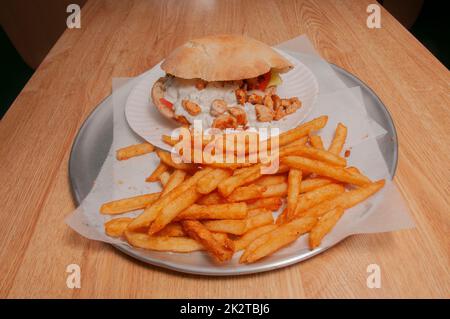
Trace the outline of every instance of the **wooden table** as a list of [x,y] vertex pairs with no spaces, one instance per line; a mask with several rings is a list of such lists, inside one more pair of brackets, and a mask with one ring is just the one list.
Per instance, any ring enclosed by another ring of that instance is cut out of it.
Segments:
[[[382,9],[382,29],[367,29],[366,22],[368,1],[217,1],[90,1],[81,9],[82,28],[65,31],[0,123],[1,176],[0,197],[0,296],[12,298],[23,297],[58,297],[69,298],[114,297],[178,297],[182,298],[207,297],[285,298],[320,297],[450,297],[450,218],[450,150],[448,141],[450,134],[449,72],[445,67],[386,11]],[[358,76],[376,92],[388,107],[394,119],[399,134],[400,158],[395,181],[408,204],[417,226],[414,230],[350,237],[327,252],[302,263],[276,271],[240,277],[214,278],[185,275],[145,265],[130,258],[106,244],[90,241],[79,236],[64,224],[64,218],[74,210],[74,205],[68,181],[68,157],[75,135],[91,110],[111,92],[112,77],[135,77],[160,61],[174,48],[191,38],[214,33],[244,33],[273,45],[305,33],[325,58]],[[381,266],[382,286],[379,290],[366,287],[366,266],[373,263]],[[81,289],[68,289],[66,285],[66,266],[73,263],[81,266]]]

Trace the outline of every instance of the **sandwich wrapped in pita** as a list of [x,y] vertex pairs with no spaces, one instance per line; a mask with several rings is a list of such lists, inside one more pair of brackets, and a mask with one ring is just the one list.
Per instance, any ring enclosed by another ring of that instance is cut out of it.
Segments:
[[290,70],[293,66],[290,62],[266,44],[248,37],[235,35],[218,35],[192,40],[174,50],[162,63],[161,68],[166,72],[166,76],[156,81],[152,89],[151,96],[153,103],[164,116],[175,120],[184,125],[193,124],[195,120],[200,120],[204,126],[222,129],[230,128],[234,129],[254,126],[258,123],[269,122],[280,119],[294,112],[302,106],[298,98],[282,99],[276,95],[276,86],[282,83],[279,74]]

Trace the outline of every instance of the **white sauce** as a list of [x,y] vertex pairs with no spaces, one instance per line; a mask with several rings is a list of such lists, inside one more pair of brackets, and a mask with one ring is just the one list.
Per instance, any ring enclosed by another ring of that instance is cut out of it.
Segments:
[[[173,103],[175,114],[182,115],[192,124],[195,120],[201,120],[203,127],[211,127],[212,123],[215,118],[210,113],[210,109],[212,102],[216,99],[223,99],[229,106],[233,106],[237,105],[234,91],[238,88],[237,84],[226,83],[222,82],[210,82],[203,90],[198,90],[195,86],[195,80],[188,80],[176,78],[172,78],[167,82],[165,98],[169,101]],[[188,113],[182,106],[182,100],[189,100],[199,105],[201,109],[201,113],[195,116]]]
[[[229,107],[233,106],[238,106],[242,108],[242,106],[237,104],[235,94],[235,90],[240,87],[236,84],[221,82],[209,82],[204,89],[198,90],[195,86],[196,80],[189,80],[177,78],[170,78],[166,85],[165,99],[173,103],[175,114],[184,116],[192,125],[195,120],[201,120],[204,128],[210,128],[215,118],[210,113],[211,104],[216,99],[221,99],[225,101]],[[255,107],[250,103],[245,103],[244,108],[247,114],[248,126],[254,128],[269,127],[271,122],[261,122],[257,121]],[[188,113],[182,106],[182,100],[189,100],[199,105],[201,109],[201,113],[195,116]],[[264,93],[260,91],[253,91],[262,96]]]

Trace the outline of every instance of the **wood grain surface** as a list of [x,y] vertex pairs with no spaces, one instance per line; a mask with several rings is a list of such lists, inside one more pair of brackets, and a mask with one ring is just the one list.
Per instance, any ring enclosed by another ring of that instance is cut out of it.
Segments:
[[[81,29],[66,30],[35,73],[0,123],[0,297],[48,297],[71,298],[123,297],[178,298],[229,297],[242,298],[368,297],[450,297],[450,147],[448,142],[450,134],[449,71],[387,12],[382,9],[382,29],[368,29],[366,25],[368,0],[342,1],[234,1],[103,1],[89,0],[82,9]],[[371,87],[387,106],[397,127],[400,149],[398,170],[395,180],[409,207],[417,227],[411,230],[350,237],[328,251],[302,263],[271,272],[240,277],[214,278],[181,274],[146,265],[129,258],[109,245],[84,239],[66,226],[63,219],[75,209],[68,181],[68,157],[75,135],[91,110],[111,92],[112,77],[133,77],[150,68],[166,56],[170,51],[190,38],[217,33],[236,33],[249,35],[273,45],[306,33],[323,57],[356,75]],[[366,285],[366,267],[373,263],[380,265],[382,273],[382,288],[369,290]],[[66,266],[73,263],[81,266],[81,289],[68,289],[66,285]]]

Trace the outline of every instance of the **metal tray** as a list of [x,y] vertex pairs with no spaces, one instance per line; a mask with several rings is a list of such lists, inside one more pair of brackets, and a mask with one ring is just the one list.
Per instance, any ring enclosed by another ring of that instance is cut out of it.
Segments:
[[[73,195],[77,205],[85,198],[90,191],[108,153],[112,144],[113,134],[113,119],[112,96],[109,96],[96,107],[81,126],[73,144],[69,161],[69,177]],[[251,264],[244,268],[211,267],[211,265],[203,267],[177,262],[174,254],[170,255],[171,258],[162,258],[164,253],[157,253],[150,256],[142,253],[142,250],[131,248],[125,245],[113,245],[118,249],[131,256],[146,263],[182,272],[205,275],[214,275],[218,276],[247,274],[267,271],[287,266],[305,260],[326,250],[331,247],[325,247],[273,262],[266,262]],[[364,102],[369,116],[381,125],[388,133],[382,137],[376,139],[388,167],[391,180],[396,172],[398,153],[397,134],[389,111],[375,93],[364,83],[355,76],[340,67],[330,64],[338,75],[348,87],[361,86]]]

